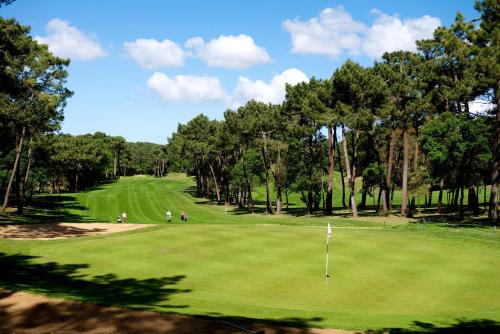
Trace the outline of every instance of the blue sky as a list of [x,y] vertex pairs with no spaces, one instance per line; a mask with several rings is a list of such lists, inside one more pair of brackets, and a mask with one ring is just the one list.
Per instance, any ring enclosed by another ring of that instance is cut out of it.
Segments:
[[0,8],[0,16],[14,17],[22,24],[32,26],[31,34],[50,48],[57,55],[70,58],[68,86],[75,93],[66,106],[62,131],[73,135],[101,131],[111,135],[121,135],[129,141],[147,141],[164,144],[180,122],[184,124],[200,112],[219,120],[227,108],[235,108],[252,98],[266,102],[278,103],[283,99],[285,83],[297,83],[313,76],[327,79],[348,57],[368,67],[385,51],[414,48],[414,40],[429,37],[436,25],[450,26],[458,10],[468,18],[477,18],[472,1],[400,1],[389,0],[355,1],[175,1],[147,0],[141,1],[113,0],[101,1],[17,0],[11,5]]

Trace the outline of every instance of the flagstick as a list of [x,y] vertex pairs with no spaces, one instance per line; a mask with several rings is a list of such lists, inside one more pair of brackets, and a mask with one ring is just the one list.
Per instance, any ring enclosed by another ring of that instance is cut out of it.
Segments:
[[329,247],[329,237],[327,233],[327,237],[326,252],[326,262],[325,279],[325,285],[327,285],[328,281],[328,262],[329,250],[328,245]]

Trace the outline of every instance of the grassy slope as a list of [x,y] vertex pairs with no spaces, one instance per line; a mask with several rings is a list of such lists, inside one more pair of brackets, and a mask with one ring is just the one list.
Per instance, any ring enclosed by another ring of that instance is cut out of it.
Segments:
[[[386,327],[409,327],[413,321],[452,323],[456,318],[500,320],[500,291],[498,287],[500,256],[500,238],[463,229],[446,232],[443,228],[429,226],[374,230],[335,229],[331,245],[329,285],[324,284],[325,225],[327,221],[340,225],[381,225],[376,221],[346,221],[341,218],[277,217],[255,214],[226,213],[224,208],[200,204],[183,190],[192,183],[182,176],[173,176],[166,180],[147,178],[128,178],[100,189],[76,195],[89,210],[73,209],[75,215],[86,215],[92,219],[108,220],[126,208],[132,222],[164,222],[164,210],[170,207],[176,217],[179,210],[186,210],[191,218],[188,224],[158,225],[152,229],[98,237],[53,241],[22,241],[0,240],[0,265],[5,268],[15,268],[9,275],[0,277],[0,285],[37,292],[97,302],[198,315],[230,316],[274,320],[290,320],[294,323],[311,326],[345,328],[364,330]],[[164,291],[154,282],[147,279],[176,278],[168,281],[170,290]],[[12,254],[24,254],[35,257],[20,264]],[[127,290],[132,295],[150,292],[150,298],[124,295]],[[121,287],[117,292],[109,286]],[[45,262],[57,263],[43,266]]]
[[[160,179],[139,176],[120,179],[118,182],[104,185],[92,190],[72,195],[77,202],[82,205],[70,210],[72,214],[99,221],[115,222],[118,215],[125,209],[130,223],[163,223],[166,219],[165,215],[167,208],[171,210],[175,221],[179,221],[179,215],[182,210],[186,211],[190,222],[203,223],[224,223],[255,224],[263,223],[300,224],[325,224],[327,218],[340,225],[353,224],[342,218],[310,217],[302,217],[296,219],[289,219],[295,214],[302,216],[304,205],[297,194],[290,194],[290,215],[276,216],[257,214],[252,215],[239,211],[232,207],[216,206],[210,202],[200,198],[193,199],[193,181],[182,174],[171,174],[168,178]],[[264,208],[265,193],[262,188],[257,188],[254,196],[260,208]],[[365,219],[361,219],[355,223],[370,226],[379,226],[383,221],[375,222]],[[335,195],[337,205],[341,205],[341,192],[337,188]],[[344,209],[342,212],[347,213]]]

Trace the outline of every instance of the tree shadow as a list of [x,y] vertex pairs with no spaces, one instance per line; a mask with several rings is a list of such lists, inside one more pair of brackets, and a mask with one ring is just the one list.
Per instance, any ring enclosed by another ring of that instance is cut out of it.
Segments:
[[485,217],[479,217],[471,215],[465,216],[463,220],[458,220],[458,213],[444,213],[442,214],[434,214],[420,215],[417,217],[415,217],[417,223],[428,225],[432,225],[444,227],[449,228],[456,228],[479,229],[483,229],[490,228],[494,226],[489,218]]
[[408,329],[398,328],[386,328],[375,330],[371,329],[364,332],[368,334],[447,334],[487,334],[500,333],[500,322],[488,319],[478,319],[468,320],[459,318],[452,324],[441,326],[426,322],[414,321],[412,328]]
[[220,324],[225,325],[225,329],[232,333],[241,333],[245,332],[244,329],[248,332],[258,334],[262,333],[271,334],[306,334],[314,332],[316,331],[312,329],[315,323],[321,322],[324,319],[320,317],[305,318],[297,317],[291,317],[279,319],[259,319],[237,316],[230,316],[220,315],[217,313],[212,313]]
[[74,211],[86,211],[88,208],[80,204],[74,196],[70,195],[50,195],[39,195],[34,198],[32,205],[24,208],[24,211],[21,215],[15,212],[0,216],[0,224],[5,223],[30,224],[60,222],[95,222],[95,220],[83,214],[71,212]]
[[[11,255],[0,252],[0,267],[4,269],[0,279],[0,286],[12,290],[23,290],[46,295],[61,296],[65,298],[93,303],[99,305],[112,305],[132,308],[139,307],[143,309],[151,308],[158,302],[168,300],[168,296],[175,293],[186,293],[192,291],[171,288],[186,277],[181,275],[140,280],[132,278],[120,279],[114,274],[105,274],[92,277],[79,273],[81,269],[89,268],[88,264],[59,264],[54,262],[37,263],[33,261],[41,257],[15,254]],[[165,306],[162,303],[162,307],[170,308],[175,306]]]
[[107,185],[116,183],[118,180],[119,179],[114,179],[112,180],[103,180],[96,183],[92,185],[86,187],[80,190],[81,193],[89,192],[102,189]]
[[196,186],[190,186],[183,189],[183,192],[190,195],[195,198],[201,198],[198,195]]
[[[188,305],[169,305],[165,303],[171,295],[178,293],[189,293],[191,289],[178,289],[173,287],[184,279],[184,275],[139,280],[132,278],[121,279],[111,273],[90,277],[78,271],[88,268],[89,264],[61,264],[54,262],[38,263],[44,257],[0,253],[0,267],[4,269],[0,279],[0,286],[7,289],[0,289],[0,332],[25,331],[48,332],[86,332],[90,331],[128,333],[241,333],[241,327],[252,331],[279,334],[290,333],[303,334],[310,333],[310,326],[322,320],[321,318],[287,318],[274,320],[249,318],[216,313],[194,316],[187,316],[169,313],[161,314],[142,310],[160,310],[164,312],[173,312],[181,308],[188,308]],[[69,300],[48,299],[14,292],[22,290],[44,295],[62,297]]]

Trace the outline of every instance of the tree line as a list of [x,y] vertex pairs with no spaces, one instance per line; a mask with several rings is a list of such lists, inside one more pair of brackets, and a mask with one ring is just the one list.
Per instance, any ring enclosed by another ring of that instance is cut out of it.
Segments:
[[[78,135],[60,134],[47,134],[32,136],[20,154],[17,168],[12,186],[13,190],[7,203],[12,203],[17,206],[18,212],[22,212],[25,203],[31,201],[34,194],[45,192],[49,193],[72,192],[80,191],[104,181],[116,180],[121,176],[127,176],[141,174],[161,177],[166,174],[166,157],[164,145],[145,142],[128,142],[121,136],[109,136],[101,132],[97,132],[93,134]],[[5,196],[15,157],[15,149],[0,157],[0,189]]]
[[[408,217],[415,209],[415,198],[422,194],[430,204],[434,190],[438,192],[437,211],[457,210],[463,218],[465,193],[473,214],[480,214],[478,192],[479,186],[491,185],[488,213],[491,220],[498,220],[499,146],[500,142],[499,85],[499,5],[497,0],[485,0],[474,4],[481,17],[468,23],[460,12],[451,27],[437,27],[431,39],[417,41],[417,52],[401,51],[386,53],[369,68],[348,60],[327,79],[314,78],[294,86],[287,85],[285,101],[280,104],[267,104],[253,100],[234,110],[226,110],[222,120],[211,120],[201,114],[185,124],[180,124],[169,140],[166,150],[169,169],[188,172],[195,176],[197,193],[220,203],[235,204],[253,211],[255,207],[252,191],[256,185],[264,185],[266,192],[266,212],[280,214],[290,192],[299,192],[309,214],[322,210],[328,215],[332,214],[332,195],[334,186],[346,189],[343,201],[355,217],[366,206],[366,196],[377,196],[376,211],[383,216],[392,210],[394,189],[401,189],[402,198],[400,213]],[[478,99],[490,103],[490,109],[478,113],[469,109],[469,103]],[[341,171],[341,185],[333,183],[334,170]],[[356,189],[355,179],[362,175],[362,189]],[[361,203],[356,203],[356,190],[362,193]],[[448,207],[444,208],[445,191],[450,198]]]

